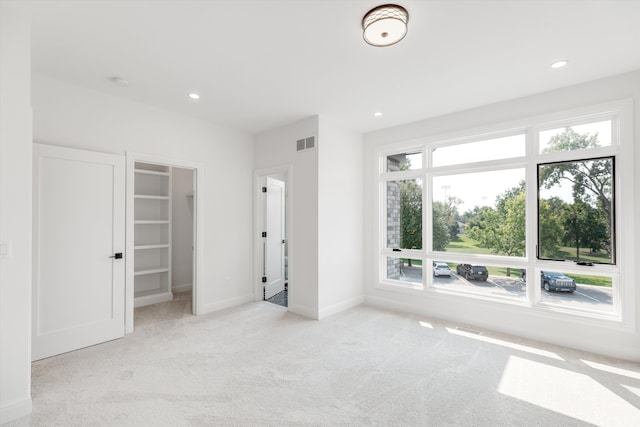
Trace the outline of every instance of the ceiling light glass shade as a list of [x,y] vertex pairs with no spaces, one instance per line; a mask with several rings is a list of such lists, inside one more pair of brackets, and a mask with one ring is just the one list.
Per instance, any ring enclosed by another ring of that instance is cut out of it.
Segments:
[[370,45],[382,47],[393,45],[403,39],[407,33],[408,13],[406,9],[400,6],[391,4],[386,4],[377,7],[369,11],[364,17],[362,23],[364,40]]

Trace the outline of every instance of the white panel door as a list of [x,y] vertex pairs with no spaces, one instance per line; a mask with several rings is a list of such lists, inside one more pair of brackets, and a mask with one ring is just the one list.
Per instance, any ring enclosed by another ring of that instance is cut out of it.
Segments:
[[124,312],[125,260],[115,255],[125,251],[125,157],[38,144],[34,144],[34,235],[32,350],[32,359],[37,360],[122,337],[125,331]]
[[265,186],[267,190],[264,197],[265,203],[265,217],[264,222],[266,226],[266,230],[267,236],[264,240],[264,264],[265,262],[264,275],[266,277],[265,290],[265,300],[284,290],[285,286],[284,261],[284,241],[285,235],[284,231],[285,197],[285,182],[267,177]]

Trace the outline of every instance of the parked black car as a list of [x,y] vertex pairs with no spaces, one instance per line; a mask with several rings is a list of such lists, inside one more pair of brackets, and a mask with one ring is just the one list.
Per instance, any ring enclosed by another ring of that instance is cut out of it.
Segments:
[[469,280],[481,280],[486,281],[488,278],[488,271],[485,266],[465,264],[458,264],[456,267],[457,274],[462,276]]
[[541,285],[547,292],[552,291],[566,291],[571,293],[576,290],[576,285],[575,280],[571,278],[563,273],[557,272],[541,271]]

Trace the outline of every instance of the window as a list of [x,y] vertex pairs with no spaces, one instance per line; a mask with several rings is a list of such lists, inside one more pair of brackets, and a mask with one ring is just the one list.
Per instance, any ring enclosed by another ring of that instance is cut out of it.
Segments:
[[[442,290],[473,294],[499,299],[526,300],[526,282],[522,269],[482,264],[471,261],[455,262],[449,261],[447,262],[434,262],[433,287]],[[435,267],[435,263],[447,265],[450,270],[449,274],[442,270],[438,271]]]
[[384,227],[385,243],[382,251],[384,260],[381,267],[382,278],[392,284],[413,288],[422,288],[423,284],[423,209],[424,179],[422,175],[422,151],[407,150],[399,153],[392,153],[384,156],[383,177],[385,219]]
[[386,171],[389,172],[401,171],[410,170],[414,170],[422,168],[422,155],[420,151],[415,153],[407,153],[395,154],[387,156],[386,161]]
[[419,177],[418,179],[412,179],[388,181],[386,186],[387,202],[387,248],[403,249],[422,249],[422,181]]
[[517,134],[517,135],[488,139],[472,142],[432,148],[433,167],[435,167],[502,159],[525,156],[525,134]]
[[622,226],[635,222],[631,210],[621,208],[619,195],[624,194],[625,202],[633,206],[633,189],[629,180],[624,181],[624,193],[620,188],[622,172],[630,173],[633,168],[631,121],[630,103],[621,102],[581,110],[575,115],[569,112],[550,115],[554,122],[545,122],[543,118],[522,121],[519,127],[512,124],[481,135],[461,135],[457,138],[430,139],[391,151],[379,151],[380,225],[378,261],[380,286],[409,288],[414,292],[444,292],[462,297],[488,299],[530,308],[621,322],[626,309],[627,321],[633,313],[630,286],[622,286],[624,277],[631,284],[623,265],[634,264],[631,237],[620,232]]
[[542,164],[538,165],[538,184],[539,190],[538,203],[539,221],[538,232],[539,258],[546,259],[567,260],[585,263],[596,263],[615,264],[615,232],[614,228],[615,206],[613,198],[614,192],[614,157]]
[[433,178],[432,225],[432,246],[434,251],[486,254],[524,257],[525,253],[525,168],[519,168],[463,174],[438,176]]
[[612,145],[612,120],[605,120],[558,128],[542,131],[539,134],[539,147],[540,153],[547,153],[561,151],[571,151]]
[[422,260],[417,259],[394,257],[386,257],[385,274],[386,279],[405,283],[419,285],[421,288],[423,282],[422,275],[423,277]]

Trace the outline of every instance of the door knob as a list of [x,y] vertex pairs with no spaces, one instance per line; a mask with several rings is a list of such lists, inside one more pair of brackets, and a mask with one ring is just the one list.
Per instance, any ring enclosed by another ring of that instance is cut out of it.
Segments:
[[122,252],[118,252],[118,253],[113,254],[115,255],[110,256],[110,258],[121,259],[123,258],[123,254]]

